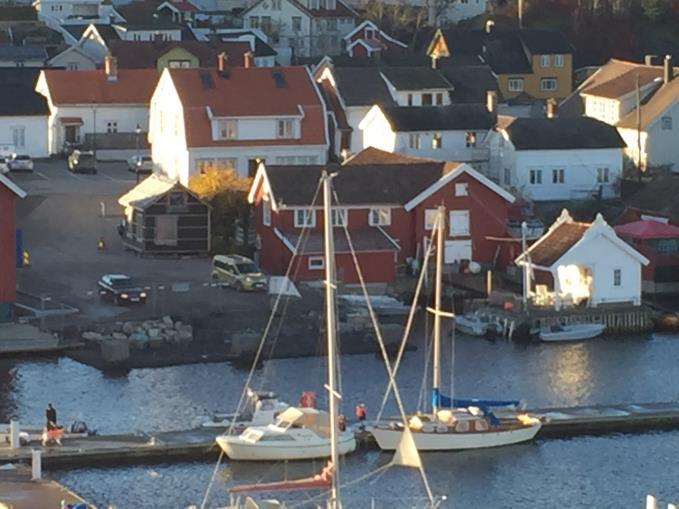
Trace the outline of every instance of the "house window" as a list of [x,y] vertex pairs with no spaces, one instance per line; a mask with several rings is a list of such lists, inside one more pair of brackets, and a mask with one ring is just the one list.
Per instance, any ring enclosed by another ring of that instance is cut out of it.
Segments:
[[436,105],[443,105],[443,93],[437,93],[436,96]]
[[272,10],[279,11],[281,10],[281,1],[283,0],[272,0],[271,6],[272,4]]
[[540,61],[542,67],[550,67],[550,61],[551,63],[550,55],[541,55]]
[[565,181],[565,170],[563,169],[553,169],[552,172],[552,182],[555,184],[563,184]]
[[154,241],[156,245],[161,245],[176,246],[178,243],[178,215],[161,215],[155,217],[155,237]]
[[420,135],[416,133],[412,133],[410,134],[409,135],[409,148],[413,149],[418,150],[421,148],[420,141]]
[[78,70],[79,66],[77,62],[70,62],[68,63],[67,64],[67,69],[70,70]]
[[508,81],[508,90],[511,92],[522,92],[524,89],[524,82],[523,78],[509,78]]
[[365,38],[368,39],[374,39],[375,37],[375,30],[372,28],[366,28],[365,31]]
[[412,106],[413,104],[413,97],[412,93],[408,93],[407,96],[407,104],[408,106]]
[[510,168],[504,168],[504,185],[508,186],[511,185],[511,172]]
[[219,128],[219,139],[237,139],[237,120],[220,120],[218,124]]
[[434,133],[432,136],[432,148],[435,149],[441,149],[442,147],[442,137],[440,133]]
[[237,158],[202,158],[200,159],[196,159],[195,165],[197,173],[203,174],[209,170],[215,170],[219,171],[228,170],[235,170],[237,166]]
[[563,67],[564,65],[564,55],[561,55],[559,54],[554,56],[555,60],[555,66],[558,67]]
[[309,257],[308,260],[308,270],[323,270],[325,267],[324,261],[324,257],[320,256],[315,256],[313,257]]
[[466,132],[465,137],[465,144],[467,148],[472,148],[476,147],[476,143],[477,139],[476,132]]
[[454,210],[450,211],[449,218],[449,232],[451,236],[466,236],[470,234],[469,221],[469,210]]
[[597,168],[597,183],[608,183],[609,181],[609,168],[605,167],[601,167],[603,168]]
[[292,17],[292,31],[297,32],[301,31],[302,19],[301,17]]
[[293,138],[293,119],[282,119],[277,121],[277,138]]
[[348,220],[347,209],[341,208],[333,208],[331,211],[331,218],[332,226],[337,227],[341,227],[348,226]]
[[262,203],[262,221],[263,225],[268,226],[272,225],[271,224],[271,206],[268,200],[263,200]]
[[391,208],[371,208],[369,211],[369,226],[389,226],[391,223]]
[[543,78],[540,82],[540,86],[541,90],[546,91],[552,91],[557,89],[557,79],[555,78]]
[[309,227],[315,227],[315,214],[313,209],[303,208],[294,209],[294,225],[296,228]]
[[12,127],[12,138],[14,147],[21,148],[25,147],[25,127]]
[[424,216],[424,226],[425,230],[432,230],[436,222],[438,215],[438,209],[426,209]]
[[668,116],[664,116],[662,117],[661,118],[661,129],[664,130],[672,130],[672,117]]
[[613,274],[613,285],[617,287],[621,286],[621,269],[614,269]]
[[542,170],[538,169],[531,169],[529,173],[529,178],[530,184],[532,184],[537,185],[542,184]]
[[257,16],[251,16],[249,20],[249,24],[250,28],[259,28],[259,17]]
[[335,18],[328,18],[326,21],[326,26],[328,30],[332,31],[336,31],[337,29],[337,19]]
[[455,196],[468,196],[468,184],[466,183],[456,183],[455,186]]
[[262,15],[260,28],[265,34],[270,35],[272,30],[272,24],[271,17],[267,16],[263,16]]
[[191,61],[189,60],[184,60],[178,59],[180,60],[169,60],[168,63],[168,67],[171,68],[190,68],[191,66]]
[[425,106],[429,106],[433,104],[432,99],[432,94],[430,93],[423,93],[422,96],[422,105]]
[[187,198],[185,193],[181,191],[176,191],[169,194],[168,204],[170,209],[181,209],[186,207],[187,202]]
[[108,122],[107,123],[107,133],[117,133],[118,131],[117,122],[115,121],[110,121]]

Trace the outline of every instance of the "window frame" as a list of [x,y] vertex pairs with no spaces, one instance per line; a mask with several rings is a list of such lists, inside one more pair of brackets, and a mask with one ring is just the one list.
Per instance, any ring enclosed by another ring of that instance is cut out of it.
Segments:
[[[391,226],[391,208],[387,207],[375,207],[369,209],[368,214],[368,222],[369,226]],[[377,218],[377,221],[374,219]]]
[[552,183],[555,184],[564,184],[565,182],[565,169],[563,168],[552,168]]
[[[316,225],[316,214],[314,209],[310,208],[299,207],[293,209],[293,218],[295,228],[314,228]],[[300,212],[304,212],[305,217],[306,221],[302,223],[298,220],[300,219],[298,215]]]
[[454,196],[457,197],[464,197],[469,196],[469,186],[467,182],[457,182],[459,183],[455,183],[454,190]]
[[420,150],[421,148],[421,137],[419,133],[409,133],[409,138],[408,140],[409,148],[415,150]]
[[[449,213],[449,229],[448,227],[449,236],[454,237],[466,237],[471,235],[471,231],[470,210],[466,209],[461,209],[457,210],[450,210]],[[455,223],[453,220],[453,216],[462,217],[466,217],[466,229],[457,231],[454,227]]]
[[218,122],[218,139],[223,140],[233,140],[238,139],[238,119],[219,119]]
[[477,144],[477,132],[475,131],[467,131],[465,134],[465,144],[466,148],[476,148]]
[[295,138],[295,127],[293,119],[277,119],[277,130],[276,128],[277,135],[277,139],[291,139]]
[[348,227],[348,212],[347,208],[339,207],[340,208],[334,207],[331,210],[331,223],[332,227]]
[[665,131],[666,130],[673,130],[673,120],[672,116],[668,116],[666,115],[661,117],[661,130]]
[[544,68],[552,67],[551,66],[551,55],[547,54],[542,54],[544,55],[540,55],[540,66]]
[[[556,91],[558,88],[558,79],[554,77],[546,77],[540,79],[540,90],[543,91]],[[553,83],[553,87],[546,87],[547,83]]]
[[532,185],[542,185],[542,169],[540,168],[532,168],[534,169],[529,169],[529,184]]
[[424,231],[431,231],[434,227],[438,213],[438,209],[424,209]]
[[[422,93],[421,96],[421,105],[424,106],[433,106],[434,104],[434,98],[432,93]],[[426,102],[425,100],[426,97]]]
[[564,67],[565,63],[565,56],[562,54],[558,54],[554,55],[554,66],[557,67]]
[[436,132],[432,134],[432,149],[437,150],[442,149],[442,135],[440,132]]
[[597,183],[600,184],[606,184],[610,183],[610,169],[607,167],[597,167]]
[[622,287],[622,269],[620,268],[614,268],[613,271],[613,286],[616,287]]
[[515,78],[508,78],[507,83],[507,87],[509,92],[523,92],[525,86],[524,82],[524,78],[513,77]]
[[325,258],[322,256],[309,256],[307,260],[307,270],[325,270]]

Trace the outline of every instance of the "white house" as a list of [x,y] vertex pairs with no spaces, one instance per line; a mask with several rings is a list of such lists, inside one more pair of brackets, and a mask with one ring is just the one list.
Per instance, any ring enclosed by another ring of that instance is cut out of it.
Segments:
[[486,145],[487,140],[495,126],[495,116],[482,104],[458,104],[445,106],[411,106],[381,107],[375,104],[358,126],[363,135],[363,147],[373,147],[386,151],[433,159],[465,162],[484,174],[487,170],[489,153]]
[[49,110],[45,98],[33,89],[39,70],[27,68],[0,69],[0,145],[9,146],[17,153],[30,155],[32,157],[45,157],[49,156],[48,147],[47,125]]
[[338,55],[343,52],[343,38],[354,29],[359,15],[342,0],[257,0],[241,13],[246,28],[262,30],[269,38],[269,43],[275,48],[293,48],[294,54],[299,57],[308,57],[330,55]]
[[53,56],[48,62],[48,67],[54,67],[63,68],[71,70],[92,70],[97,68],[97,60],[85,52],[77,46],[70,46],[63,51]]
[[104,70],[42,70],[35,89],[47,99],[50,111],[48,126],[49,154],[60,153],[64,143],[83,143],[97,149],[99,159],[118,158],[144,144],[148,126],[149,102],[158,79],[156,69],[118,69],[114,57],[106,58]]
[[102,0],[35,0],[32,5],[37,10],[39,19],[55,30],[59,30],[62,25],[73,24],[82,24],[83,20],[87,20],[91,23],[110,23],[112,20],[117,22],[124,21],[122,17],[109,2]]
[[595,119],[587,117],[570,118],[523,118],[511,119],[499,128],[500,135],[495,138],[498,142],[491,150],[498,152],[491,159],[497,162],[498,168],[491,169],[491,173],[499,176],[500,184],[525,198],[535,201],[589,199],[600,195],[603,199],[619,196],[618,182],[622,174],[624,142],[614,127]]
[[624,303],[641,304],[641,267],[648,264],[649,260],[620,238],[599,213],[593,223],[583,223],[574,221],[565,208],[561,215],[543,236],[516,260],[517,265],[527,266],[536,283],[530,294],[534,302],[540,300],[552,301],[557,309],[566,305],[576,305],[585,302],[590,307],[614,303]]
[[[626,152],[632,163],[639,164],[642,168],[653,167],[668,167],[679,172],[679,145],[676,141],[675,129],[679,120],[679,80],[674,79],[679,72],[679,68],[673,67],[671,56],[666,56],[662,65],[654,65],[655,57],[649,55],[643,64],[612,59],[586,80],[566,103],[581,102],[581,111],[586,115],[616,126],[627,145]],[[637,100],[640,104],[640,119],[637,113]],[[639,90],[637,99],[637,82]]]
[[134,41],[180,41],[182,38],[181,31],[181,27],[176,24],[160,20],[154,23],[116,23],[112,25],[118,34],[121,40]]
[[308,70],[303,67],[260,68],[256,67],[228,67],[222,58],[218,69],[164,69],[151,101],[149,141],[152,145],[153,160],[158,168],[169,176],[187,184],[190,176],[210,168],[233,168],[241,175],[253,175],[259,163],[265,161],[271,164],[309,165],[326,163],[328,151],[327,114],[318,90]]
[[[55,61],[63,65],[52,65],[74,70],[74,66],[84,70],[94,68],[103,63],[105,56],[109,51],[109,45],[111,41],[120,40],[120,35],[111,24],[90,24],[86,25],[66,25],[59,27],[63,34],[65,42],[72,46],[54,57],[50,62]],[[95,67],[90,67],[89,61],[94,62]]]

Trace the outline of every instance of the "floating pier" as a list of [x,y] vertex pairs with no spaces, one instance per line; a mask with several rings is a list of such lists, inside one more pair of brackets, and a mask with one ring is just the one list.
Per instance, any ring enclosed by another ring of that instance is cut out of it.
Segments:
[[71,504],[81,503],[92,509],[96,508],[68,489],[53,481],[43,480],[33,480],[31,470],[22,465],[10,465],[0,468],[0,507],[8,507],[12,509],[55,509],[61,507],[61,500]]
[[[191,430],[153,433],[141,435],[128,434],[62,438],[63,446],[40,447],[38,442],[12,449],[7,442],[0,444],[0,462],[31,462],[33,448],[42,449],[42,463],[47,466],[66,466],[83,467],[99,464],[105,464],[185,461],[216,458],[219,452],[214,440],[219,431],[214,428],[200,428]],[[534,409],[526,412],[543,417],[546,421],[537,438],[557,438],[614,433],[638,433],[659,430],[679,429],[679,402],[662,402],[658,403],[630,404]],[[368,432],[357,432],[358,445],[364,449],[377,448],[374,440]]]

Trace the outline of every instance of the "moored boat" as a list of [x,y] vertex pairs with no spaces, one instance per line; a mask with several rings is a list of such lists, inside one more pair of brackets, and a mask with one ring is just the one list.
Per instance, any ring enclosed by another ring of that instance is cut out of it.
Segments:
[[558,325],[552,326],[548,329],[540,330],[539,335],[540,339],[547,342],[570,341],[576,341],[590,339],[594,338],[602,334],[605,329],[605,324],[580,324]]

